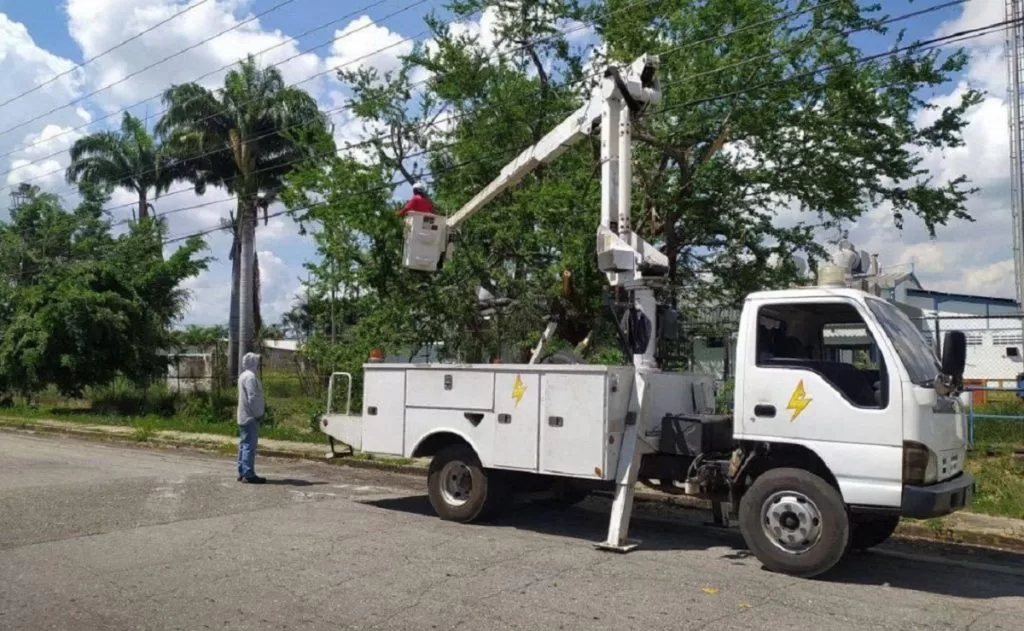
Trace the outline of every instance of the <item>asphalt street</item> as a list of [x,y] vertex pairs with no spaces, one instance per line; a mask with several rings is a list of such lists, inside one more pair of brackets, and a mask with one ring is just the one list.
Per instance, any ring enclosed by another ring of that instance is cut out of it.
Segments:
[[1024,560],[1020,556],[893,543],[877,551],[854,555],[839,569],[821,580],[794,579],[764,571],[735,531],[703,527],[698,514],[639,505],[631,533],[644,543],[628,556],[594,550],[590,544],[605,532],[608,501],[593,498],[579,507],[561,510],[536,504],[519,505],[495,524],[465,525],[443,522],[433,515],[425,496],[425,481],[417,477],[319,463],[259,460],[257,469],[272,482],[260,487],[235,483],[233,460],[222,457],[91,443],[62,438],[0,433],[0,630],[23,631],[39,629],[481,629],[783,629],[787,631],[857,629],[1020,629],[1024,614]]

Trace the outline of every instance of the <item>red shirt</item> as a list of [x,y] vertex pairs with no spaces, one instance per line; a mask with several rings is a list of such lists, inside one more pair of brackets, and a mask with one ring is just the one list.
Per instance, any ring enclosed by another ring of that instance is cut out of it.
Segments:
[[411,211],[431,214],[435,214],[433,206],[429,199],[419,194],[414,194],[404,207],[398,212],[398,217],[404,217],[407,213]]

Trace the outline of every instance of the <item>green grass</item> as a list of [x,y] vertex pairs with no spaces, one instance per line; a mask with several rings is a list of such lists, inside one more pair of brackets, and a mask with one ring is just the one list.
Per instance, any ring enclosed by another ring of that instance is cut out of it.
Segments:
[[[0,409],[0,414],[17,418],[42,419],[132,427],[137,440],[143,441],[151,438],[154,432],[163,430],[236,436],[238,431],[235,419],[237,400],[236,388],[226,388],[213,393],[178,393],[161,386],[142,389],[122,379],[105,387],[89,389],[80,400],[65,400],[52,391],[41,393],[35,405],[22,404]],[[295,374],[268,372],[262,377],[268,411],[261,424],[261,437],[302,442],[326,442],[326,438],[315,427],[322,407],[321,396],[307,396],[300,381]]]
[[975,453],[968,459],[967,468],[975,477],[977,482],[977,492],[970,508],[971,512],[1015,518],[1024,520],[1024,462],[1017,459],[1010,453],[1003,453],[995,455],[986,455]]
[[[232,421],[207,422],[178,417],[139,416],[135,417],[77,411],[58,408],[16,406],[11,408],[0,409],[0,416],[30,420],[52,420],[86,424],[95,424],[135,428],[135,438],[141,440],[151,438],[153,433],[159,431],[176,431],[190,433],[203,433],[228,436],[238,436],[238,425]],[[307,428],[284,425],[271,426],[261,425],[260,438],[310,443],[326,443],[326,437]]]

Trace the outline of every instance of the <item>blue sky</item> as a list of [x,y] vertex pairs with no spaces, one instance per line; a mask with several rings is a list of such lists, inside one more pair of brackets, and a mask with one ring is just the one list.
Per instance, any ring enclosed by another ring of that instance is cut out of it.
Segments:
[[[444,11],[441,0],[430,0],[384,20],[417,0],[384,0],[361,16],[291,43],[287,39],[371,4],[374,0],[296,0],[231,34],[84,101],[79,109],[69,107],[0,137],[1,170],[18,169],[3,176],[5,186],[31,174],[41,184],[72,197],[73,193],[57,176],[49,175],[66,165],[66,149],[76,136],[118,121],[119,115],[103,123],[94,119],[161,91],[171,82],[187,81],[244,55],[281,42],[275,60],[329,40],[345,28],[362,28],[335,47],[325,46],[281,67],[287,80],[295,81],[424,30],[423,16],[431,10]],[[922,226],[910,225],[901,235],[888,226],[886,209],[878,209],[853,226],[851,235],[859,247],[881,252],[882,264],[913,264],[927,287],[999,295],[1012,294],[1012,262],[1009,283],[1005,275],[1011,255],[1009,241],[1008,167],[1000,37],[968,44],[977,59],[966,74],[929,97],[941,104],[949,103],[966,84],[991,89],[990,98],[974,112],[966,150],[946,156],[929,156],[927,163],[939,177],[964,172],[985,186],[971,210],[983,219],[965,228],[945,230],[934,241],[927,238]],[[0,102],[161,20],[193,0],[0,0]],[[147,35],[63,80],[0,109],[0,129],[6,129],[84,95],[167,55],[277,4],[281,0],[208,0],[203,6]],[[312,246],[285,218],[259,230],[257,247],[263,264],[265,317],[273,321],[290,305],[299,287],[303,262],[312,258]],[[1002,20],[1001,4],[993,0],[971,0],[894,26],[906,29],[908,41]],[[220,259],[208,273],[189,283],[196,297],[187,322],[222,323],[228,298],[227,235],[218,233],[209,239],[212,254]],[[172,235],[216,225],[232,203],[224,198],[221,203],[168,216]],[[343,95],[329,72],[325,78],[306,85],[327,107],[336,107]],[[881,0],[887,13],[894,15],[939,4],[944,0]],[[219,199],[214,194],[198,200],[189,193],[157,201],[158,212]],[[877,52],[892,42],[893,35],[858,39],[866,52]],[[345,139],[359,137],[359,121],[334,119]],[[113,199],[116,216],[126,216],[129,196]],[[365,63],[387,66],[400,46]],[[138,114],[158,114],[161,106],[156,100],[134,111]],[[974,245],[979,238],[992,242],[982,255]],[[5,215],[7,191],[0,191],[0,219]]]

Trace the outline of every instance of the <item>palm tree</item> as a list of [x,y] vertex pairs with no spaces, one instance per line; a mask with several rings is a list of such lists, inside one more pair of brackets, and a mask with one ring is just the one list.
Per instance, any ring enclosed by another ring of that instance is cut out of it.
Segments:
[[258,210],[263,209],[266,223],[267,209],[283,186],[284,176],[329,143],[333,146],[327,118],[319,109],[315,100],[305,91],[286,85],[279,71],[274,67],[259,68],[251,55],[239,67],[227,73],[222,87],[214,92],[194,83],[173,86],[164,93],[163,100],[167,110],[155,129],[181,159],[179,163],[190,172],[197,187],[218,186],[237,198],[237,209],[229,225],[234,235],[232,251],[233,271],[232,305],[233,311],[229,327],[229,369],[232,376],[236,376],[240,358],[254,347],[256,315],[256,265],[254,242]]
[[141,120],[125,111],[119,131],[102,131],[83,137],[74,143],[70,152],[71,160],[65,175],[69,184],[91,184],[109,190],[118,188],[135,192],[138,197],[138,218],[140,222],[149,218],[153,207],[149,200],[151,190],[155,198],[166,191],[175,181],[187,179],[179,165],[149,133]]

